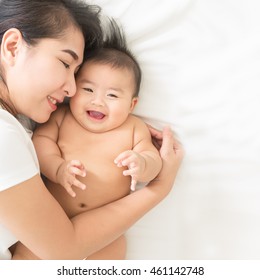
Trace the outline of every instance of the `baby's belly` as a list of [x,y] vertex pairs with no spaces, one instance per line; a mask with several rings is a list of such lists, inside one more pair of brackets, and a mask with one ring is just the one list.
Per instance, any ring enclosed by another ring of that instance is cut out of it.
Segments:
[[100,174],[87,171],[87,177],[79,179],[86,185],[86,189],[82,190],[74,186],[72,187],[76,194],[74,198],[69,195],[63,186],[54,183],[47,180],[46,185],[49,190],[63,208],[69,217],[72,217],[82,212],[96,208],[102,206],[111,202],[119,199],[129,194],[130,190],[130,181],[131,179],[128,175],[127,177],[122,175],[122,169],[119,171],[117,167],[116,170],[110,170],[106,168],[106,171],[99,169]]

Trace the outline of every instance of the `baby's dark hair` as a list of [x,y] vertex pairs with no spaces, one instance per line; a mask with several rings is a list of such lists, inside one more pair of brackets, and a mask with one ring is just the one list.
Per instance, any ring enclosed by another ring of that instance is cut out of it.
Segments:
[[135,57],[132,52],[128,49],[125,35],[123,31],[116,22],[112,19],[108,19],[108,21],[105,25],[105,31],[106,36],[104,39],[103,47],[87,52],[85,58],[85,62],[92,61],[90,62],[95,62],[112,66],[114,68],[124,68],[129,70],[133,72],[135,81],[135,88],[134,97],[138,96],[140,88],[142,74],[141,69]]

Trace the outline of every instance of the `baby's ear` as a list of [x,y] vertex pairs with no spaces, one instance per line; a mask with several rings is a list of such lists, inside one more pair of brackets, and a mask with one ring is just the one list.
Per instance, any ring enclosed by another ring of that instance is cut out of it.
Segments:
[[132,112],[138,102],[138,97],[134,97],[132,100],[130,108],[130,112]]
[[9,66],[13,66],[15,62],[19,48],[21,45],[23,40],[21,32],[18,29],[14,28],[10,28],[12,29],[8,29],[4,34],[2,39],[1,50],[1,57],[5,63],[9,65]]

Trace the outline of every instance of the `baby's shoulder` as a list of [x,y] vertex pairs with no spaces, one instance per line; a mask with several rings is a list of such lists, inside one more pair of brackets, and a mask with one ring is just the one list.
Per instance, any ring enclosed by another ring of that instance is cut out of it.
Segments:
[[150,137],[150,133],[148,127],[142,118],[139,117],[134,115],[130,115],[129,118],[129,123],[130,123],[133,130],[134,135],[138,137],[143,138]]
[[63,121],[68,114],[69,114],[70,110],[68,104],[64,104],[60,105],[56,111],[52,113],[51,118],[50,116],[50,121],[55,121],[58,125],[59,127],[63,122]]
[[135,126],[133,127],[139,126],[144,127],[142,126],[146,126],[145,122],[139,117],[135,115],[131,114],[130,114],[128,118],[128,122],[129,124]]

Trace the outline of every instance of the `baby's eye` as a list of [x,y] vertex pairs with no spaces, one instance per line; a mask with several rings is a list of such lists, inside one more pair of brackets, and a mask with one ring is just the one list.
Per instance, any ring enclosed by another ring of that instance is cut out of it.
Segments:
[[110,93],[106,96],[113,98],[118,98],[118,96],[114,94]]
[[94,91],[90,88],[83,88],[85,91],[93,93],[92,92]]

